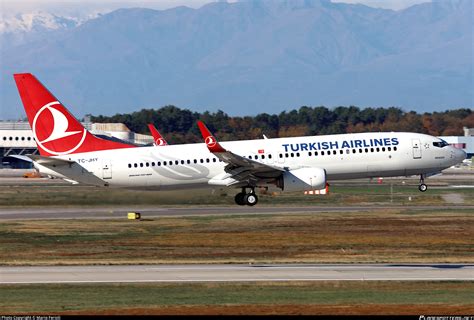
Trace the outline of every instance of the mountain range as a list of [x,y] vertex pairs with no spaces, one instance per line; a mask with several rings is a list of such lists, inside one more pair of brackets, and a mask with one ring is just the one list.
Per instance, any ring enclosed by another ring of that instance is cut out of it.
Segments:
[[197,9],[178,7],[166,10],[122,9],[80,22],[70,18],[52,17],[54,24],[47,22],[36,28],[0,28],[0,119],[17,118],[24,114],[11,73],[32,72],[66,105],[79,117],[87,113],[108,115],[170,104],[198,111],[220,109],[232,115],[252,115],[263,112],[274,113],[304,105],[324,105],[328,107],[347,105],[387,107],[396,106],[420,112],[474,106],[473,45],[473,9],[471,0],[443,0],[420,4],[398,11],[370,7],[358,4],[334,3],[328,0],[243,0],[230,3],[223,1],[209,4]]

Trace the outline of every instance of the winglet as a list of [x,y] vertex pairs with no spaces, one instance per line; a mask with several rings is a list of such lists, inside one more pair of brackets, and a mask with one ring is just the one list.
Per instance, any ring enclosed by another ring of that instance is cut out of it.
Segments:
[[210,152],[215,153],[217,153],[226,152],[226,151],[219,143],[215,137],[214,137],[206,126],[203,122],[198,120],[198,122],[197,123],[205,142]]
[[169,144],[167,142],[158,131],[153,124],[148,124],[148,127],[152,135],[154,140],[154,144],[157,146],[164,146]]

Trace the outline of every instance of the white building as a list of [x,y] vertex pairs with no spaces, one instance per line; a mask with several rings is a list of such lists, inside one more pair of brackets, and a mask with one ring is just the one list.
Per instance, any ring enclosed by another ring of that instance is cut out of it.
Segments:
[[439,137],[455,147],[462,149],[467,153],[469,159],[470,158],[474,156],[474,128],[468,128],[464,127],[464,136],[441,136]]

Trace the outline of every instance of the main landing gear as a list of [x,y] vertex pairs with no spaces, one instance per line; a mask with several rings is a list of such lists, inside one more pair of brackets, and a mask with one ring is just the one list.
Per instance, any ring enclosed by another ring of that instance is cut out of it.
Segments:
[[235,197],[235,200],[236,204],[241,205],[245,205],[252,206],[256,205],[258,201],[258,197],[255,193],[255,189],[252,187],[248,193],[246,192],[246,188],[242,188],[242,192],[238,193]]
[[423,192],[427,191],[428,187],[424,182],[424,176],[422,173],[420,176],[420,180],[419,191]]

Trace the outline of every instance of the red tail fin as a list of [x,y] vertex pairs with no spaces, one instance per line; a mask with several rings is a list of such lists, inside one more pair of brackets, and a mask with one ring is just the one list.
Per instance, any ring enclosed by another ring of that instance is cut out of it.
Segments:
[[163,146],[168,145],[167,141],[164,139],[158,131],[153,124],[148,124],[149,129],[153,137],[156,146]]
[[101,139],[88,132],[82,125],[32,74],[27,73],[25,74],[15,74],[14,78],[39,150],[40,154],[44,156],[52,156],[112,149],[129,148],[134,146],[122,143]]

